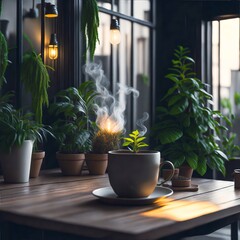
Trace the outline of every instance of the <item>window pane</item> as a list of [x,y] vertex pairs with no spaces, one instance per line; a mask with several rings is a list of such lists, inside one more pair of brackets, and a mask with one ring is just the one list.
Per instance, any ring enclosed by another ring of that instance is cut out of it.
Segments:
[[[134,109],[134,124],[136,120],[142,118],[144,112],[150,113],[150,106],[151,100],[150,85],[151,81],[150,76],[150,51],[149,53],[150,48],[149,43],[150,45],[150,33],[149,28],[136,24],[134,24],[134,37],[133,41],[134,51],[134,86],[140,93],[139,98],[135,100]],[[149,130],[150,121],[147,121],[146,125]]]
[[102,13],[99,13],[99,16],[101,20],[98,32],[99,34],[99,39],[100,43],[101,44],[97,43],[95,53],[95,60],[96,62],[100,62],[102,63],[102,67],[107,78],[110,79],[110,59],[111,49],[111,45],[109,41],[110,37],[110,16],[106,14]]
[[134,0],[134,15],[132,15],[136,18],[143,20],[150,21],[150,0]]
[[215,110],[219,109],[219,102],[218,100],[219,96],[218,92],[219,78],[219,66],[218,68],[219,63],[218,59],[219,59],[218,53],[219,41],[219,22],[217,21],[213,21],[212,24],[212,70],[213,92],[213,96],[214,106],[213,106]]
[[131,0],[125,0],[123,1],[119,0],[121,1],[116,1],[114,2],[118,3],[118,9],[114,9],[114,10],[126,15],[131,16]]
[[101,7],[111,10],[111,1],[103,0],[98,0],[97,3],[98,1],[98,6]]
[[[120,21],[121,27],[121,43],[117,46],[119,46],[119,62],[114,63],[118,65],[114,68],[117,69],[113,72],[117,73],[118,71],[119,77],[118,82],[125,85],[130,86],[131,86],[131,40],[132,42],[131,35],[131,23],[127,21],[123,20]],[[127,96],[126,99],[126,110],[125,112],[126,126],[125,126],[128,133],[131,129],[131,117],[132,113],[131,106],[130,101],[131,103],[131,96]],[[120,94],[120,99],[119,99],[121,102],[124,101],[124,94]],[[116,50],[117,50],[116,46],[112,48]]]

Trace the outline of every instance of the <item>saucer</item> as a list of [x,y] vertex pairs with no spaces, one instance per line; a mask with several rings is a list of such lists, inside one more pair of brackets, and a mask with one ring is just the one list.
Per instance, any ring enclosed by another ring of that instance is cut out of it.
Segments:
[[153,193],[147,197],[141,198],[121,198],[116,195],[111,187],[103,187],[105,188],[100,188],[93,191],[92,194],[103,202],[111,204],[130,205],[143,205],[152,204],[157,201],[159,201],[159,199],[167,197],[173,194],[173,191],[170,189],[166,187],[156,187]]

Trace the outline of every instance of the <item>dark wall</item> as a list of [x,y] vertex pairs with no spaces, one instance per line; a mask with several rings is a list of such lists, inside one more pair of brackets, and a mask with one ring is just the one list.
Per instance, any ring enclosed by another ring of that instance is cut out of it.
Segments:
[[[2,14],[0,20],[0,27],[3,32],[6,19],[8,21],[6,31],[4,31],[8,42],[9,52],[9,59],[11,62],[8,67],[6,75],[7,83],[4,87],[5,91],[14,91],[18,95],[21,103],[15,104],[20,107],[28,105],[31,101],[19,81],[18,65],[18,55],[19,49],[22,49],[22,54],[31,49],[29,43],[24,39],[23,35],[20,36],[21,42],[18,41],[17,36],[17,32],[20,25],[22,29],[22,34],[25,34],[30,40],[36,53],[43,53],[42,55],[45,63],[55,69],[54,71],[49,70],[50,80],[49,96],[50,101],[56,93],[61,89],[71,86],[77,86],[81,80],[81,58],[76,55],[80,52],[81,47],[80,34],[80,13],[82,0],[73,0],[69,1],[55,0],[46,0],[47,2],[51,2],[57,5],[59,14],[57,18],[42,18],[41,12],[42,10],[42,2],[46,2],[39,0],[35,0],[35,4],[34,8],[38,11],[38,15],[35,19],[29,16],[29,11],[33,6],[33,0],[3,0],[3,5]],[[48,47],[50,40],[51,33],[56,33],[59,44],[59,56],[57,60],[52,60],[48,58]],[[18,20],[17,12],[21,12],[20,13],[19,22]],[[22,3],[19,10],[18,2]],[[41,48],[43,43],[44,49]]]
[[[177,0],[172,0],[170,1],[166,0],[161,1],[156,1],[157,8],[156,31],[157,36],[156,47],[157,51],[156,60],[156,96],[160,96],[156,100],[156,104],[158,103],[160,98],[162,97],[169,87],[168,81],[166,82],[164,78],[168,70],[171,65],[171,59],[173,58],[173,54],[174,50],[178,45],[182,45],[189,48],[191,52],[192,57],[197,60],[201,60],[201,14],[203,6],[201,2],[185,2]],[[197,61],[196,70],[199,76],[201,73],[201,61]]]
[[173,51],[179,44],[189,48],[191,52],[191,55],[194,59],[196,63],[195,68],[198,78],[203,79],[202,72],[202,60],[201,51],[205,51],[202,44],[202,37],[204,37],[202,33],[202,24],[206,23],[207,21],[223,19],[240,16],[240,1],[218,0],[162,0],[160,1],[156,0],[156,7],[156,49],[156,97],[157,95],[156,104],[158,104],[159,100],[166,92],[169,87],[169,82],[164,81],[164,77],[168,70],[167,70],[171,65],[171,60],[173,57]]

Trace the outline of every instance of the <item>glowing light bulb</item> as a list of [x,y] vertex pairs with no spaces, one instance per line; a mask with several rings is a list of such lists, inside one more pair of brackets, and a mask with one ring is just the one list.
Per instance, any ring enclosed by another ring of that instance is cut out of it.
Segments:
[[120,27],[118,23],[118,20],[117,19],[113,19],[111,20],[110,33],[110,43],[114,45],[116,45],[120,43],[121,39]]
[[51,39],[49,45],[49,58],[54,60],[58,58],[58,43],[57,41],[56,34],[51,34]]

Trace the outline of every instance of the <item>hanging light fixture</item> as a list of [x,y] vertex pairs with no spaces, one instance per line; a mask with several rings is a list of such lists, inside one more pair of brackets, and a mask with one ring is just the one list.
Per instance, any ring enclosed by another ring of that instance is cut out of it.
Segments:
[[120,43],[121,39],[120,27],[117,19],[112,18],[111,20],[110,33],[110,42],[112,45],[116,45]]
[[58,57],[58,43],[57,38],[55,33],[50,35],[52,36],[51,37],[49,45],[49,58],[53,60],[57,59]]
[[45,6],[45,17],[51,18],[58,17],[58,11],[56,5],[55,5],[51,3],[46,3]]

